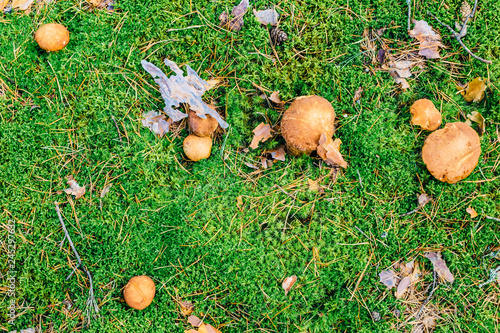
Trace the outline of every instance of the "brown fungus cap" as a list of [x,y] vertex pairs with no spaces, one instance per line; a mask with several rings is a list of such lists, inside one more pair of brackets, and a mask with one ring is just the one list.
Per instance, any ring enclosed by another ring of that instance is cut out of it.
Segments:
[[429,171],[434,177],[443,182],[451,183],[455,183],[469,176],[476,166],[481,153],[480,140],[477,132],[465,123],[456,122],[447,124],[444,128],[431,133],[425,141],[422,151],[422,158]]
[[203,137],[211,137],[213,133],[217,128],[218,124],[217,120],[210,115],[206,113],[206,118],[202,118],[197,115],[195,111],[190,110],[188,114],[188,119],[189,127],[192,133],[198,136]]
[[183,148],[186,155],[189,160],[194,161],[198,161],[202,159],[206,159],[210,157],[212,145],[212,139],[209,137],[199,137],[195,135],[189,135],[184,139],[183,144]]
[[43,49],[47,51],[58,51],[64,48],[69,42],[69,32],[66,27],[60,24],[52,23],[42,25],[36,32],[35,35],[35,39],[38,45]]
[[299,155],[303,153],[308,154],[317,149],[320,138],[323,133],[329,138],[333,137],[334,130],[335,112],[331,104],[325,99],[316,95],[298,97],[284,113],[281,124],[281,130],[283,137],[287,143],[287,148],[290,154],[295,155]]
[[123,294],[125,300],[128,305],[133,308],[138,310],[142,310],[150,305],[155,295],[155,285],[152,279],[147,276],[144,275],[140,276],[136,276],[130,279],[126,286],[124,287]]
[[411,123],[420,127],[425,130],[432,131],[436,130],[441,124],[442,119],[441,114],[430,100],[426,99],[419,99],[413,103],[410,109],[412,116]]

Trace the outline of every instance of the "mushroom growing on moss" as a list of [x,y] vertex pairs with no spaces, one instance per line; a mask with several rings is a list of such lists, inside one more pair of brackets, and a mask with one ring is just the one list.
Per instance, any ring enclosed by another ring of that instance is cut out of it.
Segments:
[[213,133],[217,128],[218,124],[217,120],[210,115],[206,113],[206,118],[204,119],[198,116],[194,110],[190,110],[188,114],[188,121],[189,127],[192,133],[198,136],[203,137],[211,137]]
[[136,276],[130,279],[123,291],[123,295],[126,302],[129,306],[135,309],[140,310],[144,309],[150,305],[155,295],[155,285],[152,279],[147,276],[143,275],[141,276]]
[[69,42],[69,32],[66,27],[60,24],[50,23],[42,25],[36,32],[35,35],[35,39],[38,45],[43,49],[47,51],[58,51],[64,48]]
[[316,95],[298,97],[284,113],[281,124],[281,132],[287,144],[287,149],[290,154],[295,155],[308,154],[317,149],[321,135],[324,134],[329,138],[333,136],[334,130],[335,112],[331,104],[325,99]]
[[436,131],[429,135],[424,144],[422,151],[422,158],[429,171],[434,177],[443,182],[451,183],[455,183],[469,176],[476,166],[481,153],[480,140],[476,131],[466,124],[459,122],[445,124],[445,128]]
[[211,153],[212,141],[210,137],[201,137],[194,135],[189,135],[184,139],[183,144],[183,148],[186,155],[191,161],[198,161],[202,159],[207,159]]
[[442,119],[441,114],[430,100],[426,99],[419,99],[413,103],[410,109],[412,116],[411,123],[420,127],[425,130],[432,131],[436,130],[441,124]]

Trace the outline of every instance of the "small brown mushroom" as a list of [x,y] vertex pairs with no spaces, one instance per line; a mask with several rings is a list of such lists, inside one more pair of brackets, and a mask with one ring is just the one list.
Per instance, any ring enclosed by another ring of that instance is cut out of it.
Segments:
[[183,148],[186,155],[191,161],[198,161],[202,159],[206,159],[211,155],[212,139],[209,137],[201,137],[194,135],[189,135],[184,139],[183,144]]
[[331,104],[325,99],[316,95],[298,97],[284,113],[281,124],[281,132],[287,144],[287,149],[290,154],[295,155],[308,154],[317,149],[320,138],[323,133],[329,138],[333,136],[334,130],[335,112]]
[[127,304],[131,307],[135,309],[140,310],[144,309],[150,305],[155,295],[155,285],[152,279],[147,276],[144,275],[132,277],[124,288],[123,293],[124,298]]
[[413,103],[410,109],[412,116],[411,123],[420,127],[425,130],[432,131],[436,130],[441,125],[442,119],[441,114],[430,100],[426,99],[419,99]]
[[189,127],[192,133],[198,136],[203,137],[211,137],[213,133],[217,128],[218,124],[217,120],[210,115],[206,113],[206,118],[204,119],[198,116],[194,110],[190,110],[188,114],[188,119]]
[[60,24],[50,23],[42,25],[36,32],[35,35],[35,39],[38,45],[43,49],[47,51],[58,51],[64,48],[69,42],[69,32],[66,27]]
[[477,132],[465,123],[457,122],[453,123],[448,123],[445,127],[430,134],[424,143],[422,151],[422,158],[429,171],[434,177],[443,182],[451,183],[455,183],[469,176],[476,166],[481,153],[480,140]]

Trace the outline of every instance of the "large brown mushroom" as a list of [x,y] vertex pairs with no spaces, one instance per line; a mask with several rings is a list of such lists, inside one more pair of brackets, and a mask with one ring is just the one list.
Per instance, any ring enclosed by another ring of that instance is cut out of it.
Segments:
[[192,133],[198,136],[203,137],[211,137],[213,133],[217,128],[218,124],[217,120],[210,115],[206,113],[206,118],[202,118],[197,115],[195,111],[190,110],[188,114],[188,121],[189,127]]
[[444,128],[436,131],[429,135],[424,144],[422,151],[422,158],[429,171],[434,177],[443,182],[451,183],[455,183],[469,176],[476,166],[481,153],[480,140],[477,132],[465,123],[457,122],[447,124]]
[[124,287],[123,294],[125,300],[128,305],[133,308],[138,310],[142,310],[150,305],[155,295],[155,285],[152,279],[147,276],[144,275],[140,276],[136,276],[130,279],[126,286]]
[[60,24],[52,23],[42,25],[36,32],[35,35],[35,39],[38,45],[43,49],[47,51],[58,51],[64,48],[69,42],[69,32],[66,27]]
[[321,135],[324,134],[329,138],[333,136],[334,130],[335,112],[331,104],[325,99],[316,95],[298,97],[284,113],[281,124],[281,132],[287,144],[287,149],[290,154],[295,155],[308,154],[317,149]]
[[432,131],[436,130],[441,124],[442,119],[441,114],[430,100],[426,99],[419,99],[413,103],[410,109],[412,116],[411,123],[420,127],[425,130]]
[[199,137],[195,135],[189,135],[184,139],[183,144],[183,148],[186,155],[191,161],[198,161],[202,159],[206,159],[211,155],[212,139],[209,137]]

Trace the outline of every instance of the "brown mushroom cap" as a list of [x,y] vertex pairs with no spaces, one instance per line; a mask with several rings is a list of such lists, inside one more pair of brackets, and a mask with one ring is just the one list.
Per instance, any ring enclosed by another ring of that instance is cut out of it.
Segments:
[[212,139],[209,137],[201,137],[194,135],[189,135],[184,139],[183,144],[183,148],[186,155],[191,161],[198,161],[202,159],[206,159],[211,155]]
[[50,23],[41,26],[35,33],[35,39],[38,45],[43,49],[47,51],[58,51],[64,48],[69,42],[69,32],[66,27],[60,24]]
[[218,125],[217,120],[210,115],[206,113],[206,118],[204,119],[198,116],[194,110],[190,110],[188,114],[188,121],[189,127],[192,133],[196,135],[201,137],[205,137],[212,136],[213,132],[217,129]]
[[481,153],[480,140],[477,132],[465,123],[456,122],[447,124],[444,128],[431,133],[425,141],[422,151],[422,156],[423,160],[431,174],[440,181],[450,183],[455,183],[469,176],[476,166]]
[[432,131],[436,130],[441,124],[442,119],[441,114],[430,100],[426,99],[419,99],[413,103],[410,109],[412,116],[411,123],[420,127],[425,130]]
[[147,276],[141,275],[143,276],[136,276],[130,279],[126,286],[124,287],[123,294],[125,300],[128,305],[133,308],[138,310],[142,310],[150,305],[155,295],[155,285],[152,279]]
[[305,96],[296,98],[295,100],[285,112],[282,119],[281,126],[281,130],[283,137],[287,143],[288,152],[294,155],[299,155],[303,153],[309,154],[313,151],[316,150],[322,133],[329,137],[333,137],[334,129],[335,112],[331,104],[325,99],[315,95]]

